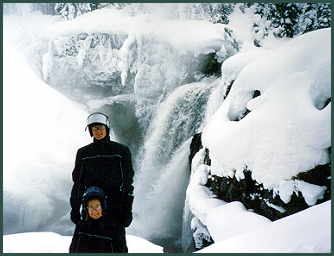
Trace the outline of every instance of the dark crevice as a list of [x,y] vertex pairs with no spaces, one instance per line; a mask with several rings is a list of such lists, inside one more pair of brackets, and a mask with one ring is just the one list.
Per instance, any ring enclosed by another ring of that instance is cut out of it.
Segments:
[[[232,121],[239,121],[246,117],[251,111],[245,107],[242,111],[238,112],[240,113],[234,117],[230,117],[233,115],[231,114],[229,114],[231,122]],[[253,99],[260,96],[261,94],[262,93],[258,90],[254,90],[252,96],[251,100],[252,99]]]
[[201,133],[198,133],[193,136],[190,146],[189,163],[190,167],[193,158],[198,151],[202,148],[203,148],[201,138]]
[[313,98],[313,104],[318,110],[322,110],[326,108],[327,107],[330,102],[331,104],[331,97],[323,96],[318,96],[317,98],[316,96],[314,100]]
[[229,93],[235,80],[232,80],[229,85],[228,85],[223,98],[225,100]]
[[327,100],[325,101],[323,106],[322,106],[321,110],[327,107],[327,105],[331,102],[331,98],[327,98],[329,99],[325,99]]
[[259,90],[255,90],[253,93],[253,97],[251,98],[255,98],[261,95],[261,92]]

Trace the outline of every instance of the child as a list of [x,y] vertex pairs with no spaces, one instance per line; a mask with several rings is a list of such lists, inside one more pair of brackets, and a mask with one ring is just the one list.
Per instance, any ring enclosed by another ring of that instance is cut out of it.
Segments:
[[118,243],[119,245],[119,230],[117,229],[117,225],[113,225],[112,215],[108,214],[107,200],[102,189],[98,187],[89,187],[85,192],[82,199],[81,221],[74,233],[70,249],[70,253],[96,253],[119,252]]

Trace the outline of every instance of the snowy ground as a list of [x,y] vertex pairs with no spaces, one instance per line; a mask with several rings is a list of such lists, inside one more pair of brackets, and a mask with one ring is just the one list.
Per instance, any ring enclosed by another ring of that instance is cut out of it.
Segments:
[[[215,253],[219,252],[224,253],[331,253],[331,201],[326,202],[295,214],[271,223],[268,223],[260,227],[253,232],[249,232],[248,226],[244,225],[241,233],[230,237],[224,240],[218,241],[213,245],[197,252],[200,253]],[[253,217],[251,212],[246,213],[241,211],[235,211],[233,215],[229,216],[230,222],[226,221],[218,225],[218,220],[216,219],[215,225],[211,224],[210,228],[215,230],[216,233],[237,228],[240,228],[237,223],[247,223],[248,217]],[[223,206],[214,210],[217,212],[224,212]],[[214,216],[218,217],[219,213]],[[237,221],[237,216],[239,216]]]
[[[234,205],[230,207],[232,215],[228,216],[227,221],[221,221],[221,217],[226,210],[223,208],[228,205],[217,207],[211,214],[210,218],[216,220],[211,223],[210,228],[216,236],[217,240],[215,244],[199,251],[199,253],[329,253],[331,250],[331,218],[330,214],[331,202],[328,201],[324,203],[310,208],[272,223],[266,223],[251,232],[249,231],[254,217],[251,212],[244,211]],[[71,236],[61,236],[55,233],[46,232],[44,233],[23,233],[11,235],[7,235],[3,237],[3,248],[5,253],[67,253],[71,239]],[[162,248],[136,236],[127,235],[129,253],[162,253]],[[234,230],[238,229],[235,234],[231,234],[228,238],[218,241],[221,234],[226,230]],[[246,223],[249,221],[248,225],[238,226],[238,223]]]
[[[9,235],[4,236],[3,241],[3,249],[4,253],[68,253],[69,246],[71,242],[71,236],[62,236],[55,233],[47,232],[36,232],[32,233],[24,233]],[[162,247],[153,244],[141,238],[131,235],[127,235],[127,239],[128,247],[130,253],[162,253]]]

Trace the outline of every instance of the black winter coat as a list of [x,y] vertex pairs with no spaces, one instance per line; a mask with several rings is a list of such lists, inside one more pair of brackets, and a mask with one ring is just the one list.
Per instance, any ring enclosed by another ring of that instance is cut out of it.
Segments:
[[76,158],[75,165],[72,176],[74,184],[72,188],[70,201],[72,209],[71,212],[71,220],[76,224],[80,219],[80,207],[83,193],[89,186],[97,186],[102,188],[111,202],[109,205],[111,208],[107,210],[112,217],[114,221],[117,220],[119,224],[126,227],[130,225],[132,218],[133,189],[133,177],[134,173],[132,165],[131,154],[128,148],[121,144],[111,141],[108,136],[102,140],[94,140],[94,142],[78,150]]
[[104,223],[109,223],[104,227],[106,233],[111,224],[118,230],[117,234],[122,236],[118,240],[125,244],[115,245],[117,247],[127,251],[125,236],[125,227],[129,226],[132,220],[133,186],[133,177],[134,173],[132,163],[130,150],[124,145],[114,142],[108,136],[104,139],[100,140],[96,140],[92,143],[79,149],[76,156],[75,166],[72,175],[74,184],[72,188],[70,201],[71,207],[71,220],[76,226],[71,246],[72,249],[79,237],[81,227],[85,220],[81,217],[80,209],[83,194],[86,189],[91,186],[97,186],[103,189],[107,197],[107,209],[105,209],[105,213]]
[[97,220],[89,219],[85,221],[81,221],[76,225],[76,229],[74,234],[70,248],[70,253],[123,253],[128,251],[126,244],[125,235],[125,229],[118,225],[114,225],[104,216]]

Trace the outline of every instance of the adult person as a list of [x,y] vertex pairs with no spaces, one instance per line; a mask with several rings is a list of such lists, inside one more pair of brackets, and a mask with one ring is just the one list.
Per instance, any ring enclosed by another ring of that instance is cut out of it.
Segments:
[[132,218],[133,189],[133,177],[134,173],[132,163],[130,150],[126,146],[110,140],[109,131],[110,130],[109,117],[105,114],[100,112],[96,112],[88,115],[86,129],[88,128],[90,134],[93,138],[93,142],[79,149],[77,152],[74,169],[72,173],[73,185],[70,198],[71,210],[71,220],[76,226],[70,248],[70,252],[75,252],[74,246],[79,236],[80,226],[84,223],[80,211],[82,197],[87,188],[94,186],[101,188],[104,192],[106,197],[106,214],[104,218],[107,230],[109,224],[116,225],[118,232],[117,244],[112,252],[128,253],[125,234],[125,228],[131,224]]

